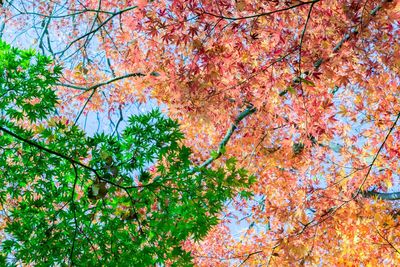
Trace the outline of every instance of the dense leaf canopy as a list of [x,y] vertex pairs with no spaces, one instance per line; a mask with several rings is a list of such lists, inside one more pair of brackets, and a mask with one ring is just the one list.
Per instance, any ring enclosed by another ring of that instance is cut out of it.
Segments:
[[[123,135],[121,122],[133,108],[157,104],[172,118],[178,121],[186,139],[181,139],[176,154],[178,160],[184,146],[191,147],[190,163],[182,163],[193,178],[201,174],[188,171],[191,165],[213,170],[218,178],[218,168],[226,169],[232,157],[236,159],[238,168],[244,168],[258,178],[245,195],[252,195],[250,199],[236,197],[226,202],[213,186],[222,210],[217,216],[220,220],[199,243],[189,237],[183,245],[197,266],[286,266],[290,265],[329,266],[396,266],[400,264],[399,198],[400,174],[400,75],[400,1],[384,0],[270,0],[62,0],[8,0],[2,2],[0,35],[19,47],[33,47],[41,54],[49,56],[64,68],[55,90],[60,101],[56,106],[56,112],[72,122],[66,129],[74,129],[71,124],[84,125],[87,120],[86,132],[97,127],[89,123],[92,117],[100,116],[100,129],[110,128],[119,145],[132,142],[125,134],[136,124],[131,122]],[[82,154],[74,155],[73,148],[81,143],[67,145],[61,134],[58,138],[67,156],[101,170],[107,156],[94,167],[93,161],[102,146],[107,147],[105,139],[83,149]],[[1,102],[9,116],[29,129],[28,113],[20,113],[26,102],[12,102],[14,95]],[[17,132],[21,137],[33,139],[54,149],[61,147],[32,129],[33,133]],[[79,174],[89,181],[81,189],[84,193],[97,181],[90,170],[77,166]],[[70,172],[70,183],[74,182],[73,164],[52,154],[52,158],[63,163]],[[243,121],[233,136],[240,113],[254,108],[254,112]],[[31,113],[32,118],[42,118],[43,114]],[[124,158],[126,147],[121,147],[120,157]],[[9,143],[18,141],[4,134]],[[143,163],[144,172],[153,163]],[[126,169],[120,169],[119,175],[128,175]],[[97,247],[87,249],[92,256]],[[112,163],[116,165],[119,159],[113,156]],[[157,168],[155,178],[163,171]],[[44,85],[43,94],[50,94]],[[10,124],[7,129],[18,131]],[[74,202],[78,202],[78,188]]]
[[40,266],[52,266],[56,264],[87,266],[144,266],[167,262],[181,265],[190,265],[190,254],[182,249],[182,242],[189,238],[196,240],[203,238],[209,229],[218,222],[217,216],[226,200],[232,197],[236,188],[248,185],[248,174],[242,169],[236,169],[234,158],[227,161],[226,168],[210,169],[193,165],[189,159],[191,150],[182,144],[183,135],[179,129],[179,125],[156,110],[144,115],[130,116],[128,125],[119,139],[103,133],[90,137],[63,117],[52,117],[57,99],[53,89],[61,70],[58,66],[52,66],[50,59],[30,51],[22,51],[0,42],[0,63],[2,76],[0,82],[1,105],[3,114],[0,125],[0,178],[3,182],[0,188],[0,196],[5,227],[1,245],[3,263],[30,263]]

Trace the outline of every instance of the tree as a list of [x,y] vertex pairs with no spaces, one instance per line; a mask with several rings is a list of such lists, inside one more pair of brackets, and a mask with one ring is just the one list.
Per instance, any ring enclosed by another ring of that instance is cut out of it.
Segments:
[[[2,116],[0,120],[0,177],[3,182],[0,191],[2,211],[2,265],[12,262],[48,266],[58,265],[101,266],[107,265],[144,266],[159,264],[190,265],[190,254],[182,248],[182,242],[189,238],[196,240],[203,238],[209,229],[218,222],[217,214],[221,211],[223,204],[237,192],[237,188],[249,185],[251,179],[243,169],[237,169],[234,157],[227,160],[226,167],[212,169],[206,167],[220,155],[222,151],[200,166],[193,165],[189,158],[191,153],[190,149],[182,144],[183,137],[176,122],[166,117],[156,110],[144,115],[130,116],[128,125],[119,139],[106,134],[97,134],[90,138],[78,127],[63,117],[54,116],[57,98],[53,87],[61,72],[61,67],[52,65],[48,57],[38,55],[32,50],[26,51],[12,48],[1,41],[0,46],[0,61],[1,71],[0,86]],[[238,116],[235,126],[244,118],[255,111],[250,107]],[[234,130],[220,144],[223,150]]]
[[[91,110],[117,111],[135,100],[146,101],[149,96],[167,106],[169,116],[178,119],[186,137],[186,145],[193,147],[194,156],[206,159],[210,143],[216,145],[229,127],[233,116],[250,103],[258,110],[247,121],[239,136],[231,142],[225,154],[237,158],[239,164],[258,177],[251,189],[255,197],[250,201],[235,199],[221,216],[222,221],[201,244],[187,244],[197,265],[289,265],[306,264],[343,265],[347,262],[357,265],[398,265],[400,244],[398,227],[399,133],[399,8],[398,1],[368,1],[348,0],[326,1],[253,1],[249,0],[185,1],[70,1],[61,3],[44,1],[32,3],[9,1],[4,6],[4,36],[11,38],[27,29],[35,36],[37,49],[68,66],[57,92],[63,101],[63,113],[74,119]],[[230,221],[247,221],[246,229],[238,239]],[[61,29],[66,35],[61,38],[55,38]]]

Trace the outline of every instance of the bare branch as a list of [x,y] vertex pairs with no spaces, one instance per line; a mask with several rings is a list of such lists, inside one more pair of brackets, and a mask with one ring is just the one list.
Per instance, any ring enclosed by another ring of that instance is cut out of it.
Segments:
[[361,191],[361,195],[364,197],[369,198],[376,198],[382,200],[390,200],[388,201],[400,200],[400,192],[394,192],[388,193],[378,192],[374,190],[370,190],[372,191]]
[[208,166],[222,155],[225,148],[233,133],[237,128],[239,126],[237,126],[242,120],[256,111],[255,107],[251,105],[249,105],[245,110],[238,115],[232,124],[222,141],[220,142],[219,147],[217,151],[217,155],[208,159],[199,166],[197,167],[202,168],[203,168]]

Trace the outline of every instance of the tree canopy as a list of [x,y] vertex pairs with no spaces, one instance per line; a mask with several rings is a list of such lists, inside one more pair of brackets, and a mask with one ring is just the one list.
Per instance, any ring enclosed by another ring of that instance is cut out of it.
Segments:
[[[49,58],[30,51],[19,50],[0,42],[0,63],[2,76],[0,81],[1,105],[2,115],[0,127],[0,165],[2,185],[0,189],[4,232],[1,245],[3,265],[7,263],[29,263],[40,266],[66,265],[93,266],[117,265],[130,266],[145,266],[164,263],[182,266],[190,264],[190,254],[182,248],[182,242],[189,238],[199,241],[218,220],[217,216],[226,200],[232,197],[239,187],[248,186],[250,181],[245,169],[236,169],[236,161],[233,157],[226,161],[226,168],[208,169],[207,162],[201,166],[194,166],[189,158],[191,153],[190,149],[182,144],[183,135],[180,131],[178,123],[166,117],[156,110],[144,115],[130,116],[128,125],[119,138],[99,133],[90,138],[78,127],[62,117],[54,115],[57,98],[52,88],[61,72],[60,66],[52,66]],[[253,112],[251,108],[244,112],[237,122]]]
[[[173,119],[180,123],[172,128],[183,133],[186,139],[180,138],[174,155],[184,170],[171,168],[178,178],[177,183],[192,183],[198,177],[229,177],[230,158],[236,158],[237,170],[244,168],[257,178],[243,198],[236,195],[242,186],[234,182],[225,194],[216,187],[208,187],[218,198],[213,220],[205,230],[209,233],[199,242],[195,237],[196,229],[182,237],[184,250],[193,257],[192,263],[197,266],[217,266],[356,265],[398,265],[400,260],[399,210],[400,134],[399,127],[400,1],[381,0],[289,1],[218,0],[212,1],[152,0],[123,1],[105,0],[25,1],[9,0],[2,4],[0,35],[16,45],[33,47],[41,54],[49,57],[64,68],[53,88],[59,100],[57,105],[49,84],[41,84],[39,104],[63,116],[47,126],[30,129],[33,119],[44,119],[44,115],[30,109],[29,91],[18,101],[19,93],[11,90],[3,102],[9,130],[23,129],[18,136],[57,151],[62,146],[68,158],[103,171],[98,176],[113,175],[111,169],[107,172],[107,155],[100,156],[102,146],[107,153],[121,145],[120,152],[112,152],[111,166],[124,159],[130,139],[126,135],[139,120],[151,115],[136,116],[125,128],[119,126],[131,104],[156,102]],[[94,114],[105,114],[113,133],[73,142],[60,136],[49,142],[45,134],[56,132],[61,122],[68,131],[87,137],[75,124],[84,125],[87,118]],[[81,188],[100,192],[101,182],[92,171],[51,153],[41,152],[59,162],[69,173],[68,183],[75,183],[74,164],[82,180],[88,181]],[[11,136],[3,134],[10,146],[10,140],[39,153],[39,149]],[[73,202],[69,201],[67,210],[79,210],[77,190]],[[34,171],[39,171],[28,152],[25,156]],[[238,126],[245,110],[253,112]],[[158,112],[155,120],[165,123],[166,117]],[[109,200],[95,199],[107,210]],[[170,217],[161,212],[163,224],[169,224]],[[181,198],[175,196],[182,207],[193,209],[192,204],[180,203]],[[110,207],[109,221],[118,211]],[[99,220],[85,216],[91,226]],[[124,166],[117,175],[129,175]],[[63,203],[72,196],[70,189],[64,197]],[[89,256],[98,248],[86,247]],[[118,186],[107,185],[107,189],[118,191]],[[194,165],[206,173],[193,172]],[[162,170],[156,168],[153,180]],[[146,131],[136,129],[137,133],[145,135]],[[107,191],[107,197],[119,195]],[[143,170],[152,167],[144,162]],[[160,154],[162,149],[147,153]],[[128,193],[120,189],[121,197]],[[142,217],[152,213],[147,209]],[[8,124],[17,119],[18,125]],[[149,140],[151,147],[158,142]],[[26,188],[32,185],[27,183],[20,186]],[[165,180],[170,177],[166,168]],[[154,133],[150,129],[146,139]],[[166,244],[159,243],[160,251]],[[184,152],[190,146],[192,153]]]

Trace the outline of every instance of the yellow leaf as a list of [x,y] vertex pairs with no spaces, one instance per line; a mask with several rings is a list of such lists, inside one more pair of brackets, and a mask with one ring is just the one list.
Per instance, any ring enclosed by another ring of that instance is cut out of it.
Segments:
[[385,185],[388,187],[386,188],[391,188],[392,187],[392,183],[391,179],[387,179],[386,181],[385,179]]
[[236,9],[239,11],[243,11],[246,5],[245,1],[244,0],[240,0],[238,1],[237,1],[236,5]]
[[75,72],[77,73],[81,73],[83,68],[83,64],[81,61],[74,69]]
[[40,134],[41,133],[46,129],[42,123],[41,125],[37,126],[35,130],[36,133]]
[[337,112],[343,116],[345,116],[348,111],[346,107],[343,105],[342,104],[339,108],[339,110],[341,111]]

